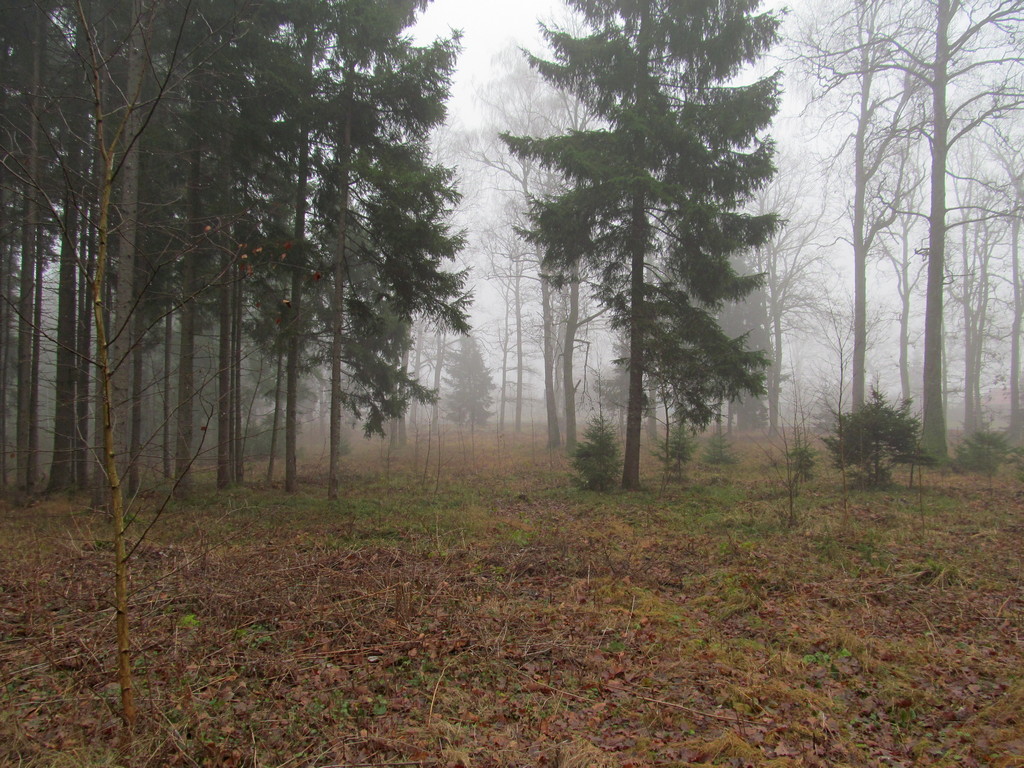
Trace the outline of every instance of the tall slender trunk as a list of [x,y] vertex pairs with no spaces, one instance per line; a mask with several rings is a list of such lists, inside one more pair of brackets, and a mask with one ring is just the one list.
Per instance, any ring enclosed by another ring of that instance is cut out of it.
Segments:
[[[285,473],[284,490],[292,494],[298,490],[297,456],[299,379],[302,345],[301,333],[304,325],[302,310],[302,278],[299,264],[293,263],[290,290],[290,307],[287,313],[283,313],[287,322],[286,330],[287,336],[285,377]],[[298,156],[294,206],[293,241],[293,257],[300,262],[307,258],[306,233],[310,168],[310,139],[308,127],[302,124]],[[309,33],[304,44],[304,69],[307,74],[312,75],[314,54],[314,37]]]
[[173,458],[172,423],[173,403],[171,386],[173,358],[173,314],[168,312],[164,319],[163,350],[162,395],[162,434],[161,447],[163,476],[168,479],[173,478]]
[[271,430],[271,438],[266,476],[266,482],[269,484],[273,482],[277,450],[280,416],[280,406],[282,394],[282,385],[284,373],[284,356],[279,353],[277,355],[272,423]]
[[234,482],[243,483],[245,479],[245,447],[247,428],[243,428],[242,373],[242,295],[243,283],[240,279],[236,279],[233,286],[232,297],[233,318],[232,323],[232,390],[233,394],[232,405],[233,420],[232,429],[232,449]]
[[[8,388],[11,338],[10,331],[10,315],[7,303],[11,301],[11,272],[13,244],[0,241],[0,493],[6,492],[8,484],[8,470],[7,459],[8,451],[7,416]],[[6,219],[9,203],[6,180],[0,164],[0,232],[6,227]],[[0,109],[4,107],[2,90],[0,88]]]
[[542,300],[542,325],[543,347],[544,383],[544,395],[546,411],[547,429],[547,448],[554,449],[561,447],[561,438],[558,417],[554,376],[555,350],[553,312],[551,296],[551,287],[547,278],[542,275],[540,280]]
[[576,344],[576,336],[579,326],[579,277],[578,268],[575,268],[569,280],[569,305],[565,323],[563,351],[563,377],[565,424],[565,444],[567,451],[571,452],[576,448],[577,440],[576,397],[576,386],[574,370],[574,356]]
[[57,336],[54,427],[53,434],[53,458],[51,464],[48,491],[53,492],[72,488],[75,483],[74,450],[75,446],[77,362],[77,312],[76,289],[77,278],[76,261],[76,239],[78,227],[77,204],[68,190],[64,199],[58,286]]
[[342,375],[342,362],[344,323],[344,289],[347,276],[347,251],[348,221],[350,201],[351,123],[350,104],[347,104],[342,133],[341,154],[342,166],[340,184],[341,200],[338,215],[338,228],[335,260],[333,265],[331,365],[331,389],[329,439],[328,500],[338,499],[339,485],[339,470],[341,449]]
[[37,7],[33,33],[32,80],[31,94],[25,106],[29,128],[28,154],[24,192],[25,205],[21,236],[21,264],[19,276],[17,365],[18,387],[16,426],[17,453],[16,458],[16,480],[18,488],[27,493],[34,491],[38,457],[31,447],[37,427],[37,415],[31,407],[38,396],[38,381],[32,375],[34,337],[41,329],[33,328],[35,312],[35,286],[38,234],[40,224],[39,185],[40,93],[42,89],[43,43],[45,32],[45,17],[41,8]]
[[[415,342],[414,346],[415,348],[411,377],[418,383],[422,364],[422,349],[424,334],[422,326],[419,326],[416,331]],[[417,424],[419,403],[414,399],[411,404],[409,415],[409,421],[414,427]]]
[[[131,394],[131,432],[128,452],[130,459],[127,469],[127,490],[130,497],[134,497],[139,492],[141,485],[141,469],[143,441],[143,427],[144,391],[143,382],[145,357],[142,350],[142,341],[145,330],[145,322],[141,312],[137,312],[133,322],[136,347],[132,355]],[[137,272],[137,284],[142,285],[141,273]]]
[[[8,437],[7,410],[11,336],[9,304],[12,300],[11,281],[14,243],[9,239],[0,237],[0,494],[5,494],[8,486]],[[0,232],[7,231],[9,224],[9,215],[12,210],[11,185],[4,165],[0,162]],[[0,71],[9,71],[10,51],[5,45],[0,52]],[[6,114],[9,107],[5,89],[0,88],[0,114]]]
[[858,120],[854,140],[854,173],[853,238],[854,264],[854,317],[853,350],[851,377],[851,408],[856,411],[864,404],[865,394],[867,333],[866,328],[866,281],[868,249],[866,227],[868,174],[867,165],[867,134],[871,119],[870,101],[873,78],[869,60],[869,48],[865,45],[861,50],[861,65],[862,79],[860,91]]
[[[397,435],[397,447],[405,447],[408,441],[407,420],[405,413],[396,419]],[[402,370],[407,373],[410,361],[410,350],[407,346],[403,352],[402,361]]]
[[772,437],[779,435],[780,415],[780,399],[782,383],[783,333],[781,313],[775,311],[772,315],[770,331],[772,336],[772,359],[769,365],[767,387],[769,419],[769,432]]
[[128,557],[126,549],[125,510],[124,497],[119,475],[113,416],[113,374],[109,352],[111,344],[107,337],[107,320],[103,307],[105,295],[108,248],[108,216],[113,181],[113,154],[108,150],[104,152],[104,174],[101,192],[100,215],[97,228],[99,240],[96,272],[92,295],[97,348],[98,385],[100,390],[99,407],[103,417],[103,462],[110,501],[114,534],[115,582],[115,627],[117,643],[118,679],[121,697],[121,713],[127,728],[132,729],[137,716],[132,677],[129,618],[128,613]]
[[195,360],[196,310],[196,264],[200,251],[205,249],[206,234],[202,220],[203,144],[198,125],[201,118],[201,104],[193,105],[191,145],[189,149],[188,187],[186,191],[188,216],[191,229],[191,241],[182,256],[182,293],[179,326],[179,349],[177,395],[177,434],[175,458],[175,472],[177,494],[184,497],[191,488],[191,466],[195,449],[194,436]]
[[116,285],[110,344],[110,352],[113,378],[111,382],[115,419],[114,427],[117,447],[129,454],[121,469],[135,464],[136,457],[130,455],[131,437],[132,388],[133,358],[139,355],[132,316],[136,311],[136,276],[139,260],[137,253],[139,238],[139,190],[140,168],[139,143],[135,138],[142,126],[142,114],[138,111],[143,75],[142,4],[140,0],[131,0],[128,9],[131,32],[128,41],[126,84],[123,91],[127,99],[123,130],[124,153],[120,161],[120,199],[117,207],[118,225],[111,255],[116,275]]
[[217,376],[218,388],[217,411],[217,475],[216,484],[218,488],[225,488],[233,482],[233,470],[230,451],[231,443],[231,377],[231,339],[232,331],[230,253],[225,249],[222,254],[221,267],[221,283],[218,290],[218,319],[219,323],[218,344],[218,363]]
[[937,0],[935,59],[932,74],[932,96],[931,179],[926,300],[924,338],[923,407],[921,440],[923,448],[935,458],[944,459],[948,456],[943,389],[943,316],[945,269],[946,205],[946,180],[949,120],[947,112],[946,91],[948,81],[950,0]]
[[440,391],[443,367],[445,360],[446,346],[446,334],[442,331],[438,331],[436,338],[436,355],[433,376],[433,390],[439,396],[432,406],[431,425],[433,430],[437,433],[439,426],[440,404]]
[[[510,348],[509,309],[506,301],[504,324],[503,329],[499,329],[499,345],[501,349],[501,370],[498,418],[497,429],[499,434],[504,433],[506,422],[506,415],[508,396],[508,364]],[[500,336],[503,330],[505,336]]]
[[646,318],[645,289],[645,260],[648,235],[644,200],[640,194],[635,194],[632,207],[630,268],[631,274],[629,325],[629,342],[628,393],[622,486],[625,490],[636,490],[640,488],[640,463],[644,392],[644,327]]
[[522,431],[522,423],[525,382],[525,358],[523,313],[521,285],[521,273],[517,264],[517,272],[514,291],[516,330],[516,359],[517,371],[515,401],[514,429],[517,434]]
[[[76,480],[79,488],[88,488],[91,484],[90,470],[93,466],[91,451],[91,429],[90,406],[91,402],[92,366],[90,362],[92,347],[92,307],[86,298],[91,294],[95,271],[97,249],[96,244],[95,227],[84,225],[81,229],[79,251],[85,254],[84,269],[80,270],[78,290],[78,295],[83,297],[79,308],[79,330],[77,343],[79,354],[77,365],[76,439],[75,452]],[[90,221],[98,220],[98,211],[95,203],[91,205]]]
[[33,485],[33,490],[41,472],[40,463],[39,407],[40,391],[39,385],[42,354],[43,322],[43,288],[44,268],[47,261],[44,244],[44,233],[41,225],[36,229],[34,292],[32,326],[34,330],[32,341],[31,362],[31,374],[32,386],[30,390],[29,412],[32,419],[32,427],[29,432],[28,453],[32,458]]
[[[1024,418],[1021,401],[1021,333],[1024,316],[1024,292],[1021,285],[1020,252],[1020,214],[1015,214],[1011,220],[1011,265],[1013,300],[1013,312],[1011,328],[1010,373],[1009,381],[1010,391],[1010,413],[1009,436],[1012,445],[1019,445],[1024,435]],[[1017,193],[1017,201],[1024,199],[1022,191],[1018,186]]]
[[904,402],[911,399],[911,384],[909,359],[910,351],[910,319],[912,286],[910,277],[911,249],[910,231],[912,226],[911,217],[905,216],[901,222],[901,251],[900,260],[897,265],[898,287],[900,300],[899,337],[899,367],[901,386],[901,395]]

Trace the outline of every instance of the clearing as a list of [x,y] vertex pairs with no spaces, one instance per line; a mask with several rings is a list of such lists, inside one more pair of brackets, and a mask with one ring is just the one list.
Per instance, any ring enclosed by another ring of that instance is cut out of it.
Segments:
[[[927,472],[923,488],[851,493],[845,507],[836,474],[824,468],[797,498],[798,522],[788,525],[786,495],[766,449],[743,445],[738,467],[693,467],[682,485],[648,477],[648,492],[600,495],[573,489],[566,459],[528,444],[479,443],[427,468],[422,451],[393,454],[375,441],[346,459],[346,498],[331,505],[312,481],[296,496],[260,484],[218,493],[200,484],[191,499],[168,508],[135,552],[132,565],[134,662],[141,717],[130,745],[121,744],[114,665],[110,534],[106,518],[75,499],[48,500],[0,514],[0,764],[26,766],[230,766],[316,768],[324,766],[953,766],[1024,766],[1024,493],[1011,475],[994,480]],[[136,525],[141,530],[159,499],[144,499]]]

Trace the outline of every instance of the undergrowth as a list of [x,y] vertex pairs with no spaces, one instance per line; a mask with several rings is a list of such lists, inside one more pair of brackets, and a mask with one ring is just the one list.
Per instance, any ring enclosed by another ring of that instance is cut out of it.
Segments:
[[106,520],[73,498],[42,501],[30,508],[3,510],[0,525],[0,764],[28,766],[304,766],[394,764],[434,766],[1019,766],[1023,763],[1024,504],[1012,482],[929,472],[923,488],[852,492],[844,505],[836,477],[825,472],[803,488],[798,526],[787,525],[778,510],[786,503],[755,448],[738,444],[739,465],[692,470],[684,486],[661,483],[655,467],[644,492],[596,494],[571,487],[567,459],[531,445],[490,447],[479,441],[474,463],[424,472],[424,454],[395,452],[384,466],[376,449],[346,457],[347,494],[331,504],[314,483],[292,497],[273,485],[254,485],[218,495],[200,486],[191,502],[171,506],[134,554],[131,603],[142,721],[126,746],[114,710]]

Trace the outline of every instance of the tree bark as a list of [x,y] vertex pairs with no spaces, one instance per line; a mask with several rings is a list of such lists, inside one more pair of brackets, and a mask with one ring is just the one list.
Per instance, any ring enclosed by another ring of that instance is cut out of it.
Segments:
[[218,489],[227,488],[233,481],[233,468],[231,459],[232,387],[231,367],[232,363],[231,348],[232,332],[231,289],[230,278],[231,256],[226,250],[222,253],[221,266],[221,283],[218,289],[218,361],[217,378],[218,388],[217,411],[217,475],[216,484]]
[[[120,200],[116,212],[118,219],[115,244],[116,259],[110,254],[116,273],[116,283],[110,343],[112,395],[114,399],[114,426],[117,446],[128,453],[131,445],[132,375],[134,368],[132,358],[140,354],[134,334],[133,316],[136,311],[136,277],[137,267],[140,162],[137,135],[141,126],[141,114],[138,110],[143,74],[142,5],[140,0],[130,0],[127,19],[131,30],[128,41],[126,82],[123,91],[127,100],[122,135],[124,152],[120,160]],[[129,456],[121,468],[134,464],[135,457]]]
[[19,490],[28,493],[33,492],[37,471],[37,454],[30,449],[37,427],[37,414],[32,411],[32,404],[37,398],[38,381],[32,377],[34,335],[39,330],[33,328],[34,317],[35,279],[40,212],[38,199],[39,169],[40,108],[38,95],[42,89],[42,57],[44,48],[45,18],[42,9],[37,7],[33,34],[32,93],[26,105],[27,118],[29,122],[29,139],[24,198],[25,202],[21,236],[21,264],[19,276],[17,366],[18,388],[16,423],[16,483]]
[[[302,342],[301,331],[303,323],[302,310],[302,275],[298,264],[292,264],[290,309],[285,314],[287,326],[286,395],[285,431],[285,479],[284,490],[292,494],[298,490],[297,461],[298,411],[298,389]],[[302,257],[306,256],[305,236],[308,205],[308,195],[310,142],[308,131],[304,128],[299,152],[295,198],[295,216],[293,232],[294,243]]]
[[866,233],[866,206],[868,177],[866,155],[867,130],[871,120],[870,103],[873,77],[870,67],[868,50],[865,46],[861,52],[862,77],[857,128],[854,137],[854,196],[853,219],[854,283],[854,319],[853,352],[851,376],[851,407],[856,412],[865,402],[866,356],[867,338],[866,325],[866,280],[868,249]]
[[547,428],[547,448],[556,449],[561,446],[561,440],[558,417],[554,376],[555,362],[555,349],[553,311],[551,296],[551,287],[547,278],[542,274],[540,280],[542,299],[542,325],[543,347],[544,383],[544,393]]
[[199,251],[204,249],[205,231],[201,215],[203,144],[198,125],[201,120],[201,108],[198,103],[193,105],[191,145],[189,151],[188,187],[186,191],[187,207],[191,230],[191,242],[182,255],[182,289],[179,328],[179,349],[177,395],[177,434],[175,460],[176,496],[186,496],[191,486],[191,465],[194,457],[195,339],[196,328],[195,271]]
[[331,383],[330,418],[329,435],[328,500],[338,499],[339,487],[339,468],[341,451],[342,365],[344,322],[344,291],[347,269],[347,251],[348,221],[350,202],[351,122],[350,110],[345,113],[341,149],[342,166],[340,183],[341,201],[338,216],[337,247],[333,271],[332,303]]
[[939,460],[947,458],[946,420],[943,399],[943,316],[945,272],[946,202],[946,179],[949,121],[947,111],[946,95],[949,55],[948,35],[951,11],[950,0],[937,0],[935,58],[932,69],[932,99],[933,133],[931,140],[931,196],[928,222],[929,234],[924,341],[923,408],[921,440],[923,449]]
[[76,239],[78,227],[76,204],[68,192],[64,198],[58,288],[57,336],[54,429],[53,434],[53,454],[47,491],[54,492],[70,489],[75,485],[74,453],[75,449],[77,364],[77,300]]
[[574,357],[577,333],[579,328],[579,291],[580,285],[578,267],[576,267],[570,277],[568,286],[569,290],[568,295],[569,305],[566,317],[563,350],[563,377],[565,424],[565,443],[566,449],[570,454],[575,450],[577,442],[576,397],[576,386],[574,370]]
[[644,392],[644,329],[646,309],[645,302],[645,258],[648,233],[644,200],[640,194],[636,194],[633,201],[630,264],[631,275],[629,329],[628,393],[622,486],[625,490],[638,490],[640,486],[640,463]]
[[[1021,220],[1019,214],[1014,214],[1011,220],[1011,267],[1013,298],[1013,312],[1011,328],[1010,373],[1009,379],[1010,397],[1010,408],[1009,439],[1012,445],[1019,446],[1024,436],[1024,416],[1021,405],[1021,342],[1022,320],[1024,316],[1024,292],[1021,285],[1020,252],[1020,230]],[[1018,203],[1024,199],[1023,191],[1018,187],[1016,191]]]

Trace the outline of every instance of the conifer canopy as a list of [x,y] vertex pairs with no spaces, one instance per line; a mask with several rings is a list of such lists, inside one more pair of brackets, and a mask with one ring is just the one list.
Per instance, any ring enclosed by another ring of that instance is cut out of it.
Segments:
[[732,268],[730,257],[766,242],[778,225],[777,216],[746,214],[744,205],[774,174],[772,142],[763,136],[779,106],[779,73],[738,84],[737,77],[776,41],[779,20],[770,13],[756,13],[758,2],[747,0],[569,0],[587,29],[579,36],[554,27],[543,27],[554,60],[531,57],[531,62],[548,81],[584,102],[598,118],[595,128],[548,137],[503,136],[511,150],[559,172],[566,183],[558,194],[532,201],[530,241],[543,250],[547,269],[556,275],[578,265],[588,269],[599,285],[599,295],[628,339],[630,380],[623,487],[639,488],[640,436],[646,386],[655,381],[676,400],[669,404],[696,425],[708,423],[721,400],[763,389],[764,356],[746,349],[743,338],[728,338],[716,320],[724,303],[740,301],[760,283],[758,276],[741,276]]

